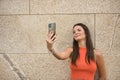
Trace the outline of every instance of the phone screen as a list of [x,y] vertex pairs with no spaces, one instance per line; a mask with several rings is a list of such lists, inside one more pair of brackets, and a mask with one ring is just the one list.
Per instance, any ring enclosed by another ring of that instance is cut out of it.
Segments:
[[48,32],[51,32],[56,33],[56,23],[50,23],[48,26]]
[[52,37],[51,38],[56,34],[56,23],[50,23],[48,26],[48,31],[49,33],[52,32],[54,33]]

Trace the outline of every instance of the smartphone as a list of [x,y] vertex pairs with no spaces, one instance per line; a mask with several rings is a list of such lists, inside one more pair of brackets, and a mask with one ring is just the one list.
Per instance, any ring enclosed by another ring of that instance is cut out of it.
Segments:
[[48,26],[48,31],[51,32],[56,33],[56,23],[49,23]]
[[49,23],[48,26],[48,31],[49,33],[52,32],[54,33],[52,37],[56,34],[56,23]]

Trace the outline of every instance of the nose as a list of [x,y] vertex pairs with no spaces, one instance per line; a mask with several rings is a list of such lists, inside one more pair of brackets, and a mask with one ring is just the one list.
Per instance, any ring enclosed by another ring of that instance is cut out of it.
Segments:
[[79,33],[77,31],[73,33],[75,34],[75,35]]

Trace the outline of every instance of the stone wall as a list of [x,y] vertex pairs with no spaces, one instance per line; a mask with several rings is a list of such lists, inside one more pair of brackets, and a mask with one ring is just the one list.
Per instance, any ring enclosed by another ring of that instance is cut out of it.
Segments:
[[58,60],[47,50],[46,45],[46,36],[48,32],[48,24],[52,22],[56,22],[57,26],[57,40],[55,44],[54,45],[55,49],[61,51],[72,44],[72,26],[76,23],[80,22],[86,24],[90,30],[95,48],[99,49],[101,50],[104,57],[107,73],[107,80],[119,80],[120,78],[120,53],[120,18],[120,0],[0,0],[0,80],[69,80],[70,71],[69,66],[70,59],[64,60]]

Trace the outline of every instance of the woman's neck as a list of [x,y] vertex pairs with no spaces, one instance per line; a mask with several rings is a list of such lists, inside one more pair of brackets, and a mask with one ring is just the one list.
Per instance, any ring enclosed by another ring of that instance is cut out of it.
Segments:
[[79,48],[80,47],[86,47],[86,40],[80,40],[82,41],[78,41]]

